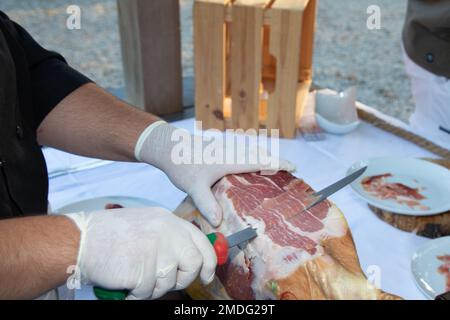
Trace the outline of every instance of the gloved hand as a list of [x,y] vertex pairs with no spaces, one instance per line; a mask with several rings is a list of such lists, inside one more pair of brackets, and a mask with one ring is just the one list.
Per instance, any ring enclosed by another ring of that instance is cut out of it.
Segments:
[[[221,163],[204,161],[203,155],[208,154],[207,150],[209,141],[204,137],[190,135],[185,129],[178,129],[162,121],[158,121],[149,126],[140,136],[135,148],[135,156],[137,160],[153,165],[165,172],[174,185],[191,196],[198,209],[211,225],[218,226],[222,219],[222,210],[211,192],[211,186],[225,175],[249,172],[268,171],[272,172],[281,170],[294,171],[296,167],[290,162],[270,156],[267,151],[254,145],[236,144],[229,147],[228,143],[216,144],[216,151],[225,160],[230,154],[235,159],[245,159],[241,163],[225,161]],[[180,152],[187,153],[181,156],[190,159],[190,163],[180,162]]]
[[77,265],[82,284],[91,284],[112,290],[129,289],[130,293],[127,299],[159,298],[167,292],[186,288],[199,274],[203,283],[208,284],[213,280],[217,261],[214,249],[205,235],[192,224],[161,208],[152,207],[136,209],[117,209],[97,212],[68,214],[66,216],[73,220],[80,230],[81,234]]

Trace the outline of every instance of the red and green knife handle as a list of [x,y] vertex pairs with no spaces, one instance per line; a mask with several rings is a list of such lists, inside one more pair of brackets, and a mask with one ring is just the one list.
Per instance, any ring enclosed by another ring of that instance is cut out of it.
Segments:
[[212,244],[216,254],[217,258],[217,265],[221,266],[225,264],[226,263],[228,259],[228,255],[229,247],[228,242],[226,238],[222,233],[218,232],[216,233],[212,233],[207,235],[208,238],[211,243]]
[[[225,264],[228,259],[228,255],[229,247],[228,242],[225,236],[221,233],[217,232],[218,233],[213,233],[206,235],[212,245],[215,251],[217,258],[217,265],[221,266]],[[98,287],[94,287],[94,292],[97,298],[101,300],[124,300],[128,294],[128,290],[110,290]]]

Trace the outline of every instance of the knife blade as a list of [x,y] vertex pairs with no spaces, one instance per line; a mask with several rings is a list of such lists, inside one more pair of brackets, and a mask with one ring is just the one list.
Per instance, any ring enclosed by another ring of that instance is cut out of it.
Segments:
[[[300,213],[304,211],[308,210],[325,200],[330,196],[339,191],[354,181],[362,175],[366,171],[367,165],[342,179],[323,189],[315,193],[311,197],[315,200],[306,206]],[[295,216],[299,214],[293,215]]]
[[450,134],[450,129],[445,128],[442,126],[440,126],[439,129],[444,132],[448,134]]
[[229,248],[242,244],[256,237],[257,235],[256,231],[253,227],[249,227],[233,234],[229,235],[227,238]]

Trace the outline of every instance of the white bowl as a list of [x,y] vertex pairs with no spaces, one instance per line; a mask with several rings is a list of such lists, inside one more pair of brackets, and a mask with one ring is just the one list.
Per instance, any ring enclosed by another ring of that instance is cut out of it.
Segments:
[[316,113],[316,119],[319,126],[325,131],[332,134],[338,134],[340,135],[348,133],[354,130],[359,126],[360,122],[359,120],[346,124],[339,124],[332,122],[328,120],[322,116],[320,114]]

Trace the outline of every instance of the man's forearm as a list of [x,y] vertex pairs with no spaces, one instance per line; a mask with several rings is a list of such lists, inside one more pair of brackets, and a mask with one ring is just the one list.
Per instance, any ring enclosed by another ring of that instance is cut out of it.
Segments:
[[159,118],[128,105],[94,84],[86,84],[76,90],[59,103],[47,116],[40,125],[38,129],[38,140],[40,144],[53,147],[73,153],[81,155],[105,159],[124,161],[135,161],[134,148],[137,140],[146,127]]
[[70,275],[67,271],[69,266],[76,265],[80,234],[79,230],[71,220],[62,216],[38,216],[34,217],[0,220],[0,299],[28,299],[35,298],[63,284]]

